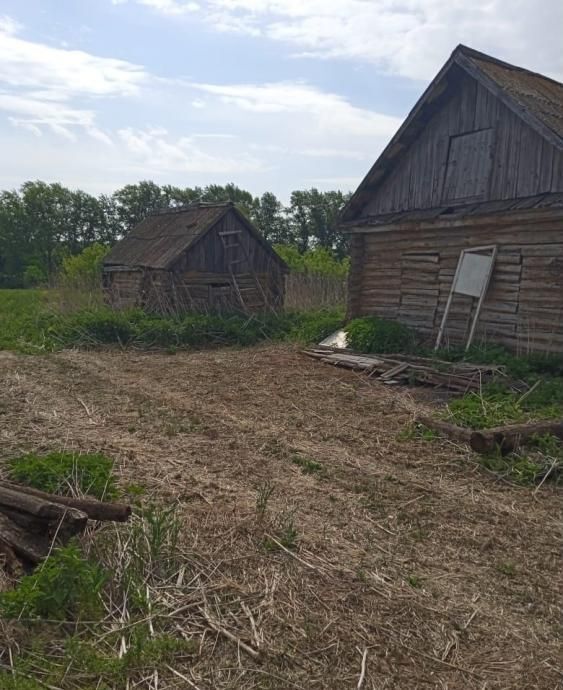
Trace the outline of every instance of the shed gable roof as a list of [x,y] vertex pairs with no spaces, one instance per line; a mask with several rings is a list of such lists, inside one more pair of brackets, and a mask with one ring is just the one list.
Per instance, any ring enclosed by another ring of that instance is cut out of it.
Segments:
[[104,267],[119,266],[139,267],[165,270],[170,268],[182,253],[190,249],[228,213],[234,213],[259,243],[286,269],[285,263],[264,239],[252,224],[235,206],[232,202],[214,204],[197,203],[175,209],[168,209],[148,216],[131,230],[129,234],[117,243],[104,259]]
[[368,200],[424,128],[431,118],[443,105],[447,99],[451,83],[461,70],[479,82],[541,136],[558,149],[563,151],[563,84],[544,76],[501,61],[460,44],[426,90],[368,173],[342,212],[341,220],[350,221]]

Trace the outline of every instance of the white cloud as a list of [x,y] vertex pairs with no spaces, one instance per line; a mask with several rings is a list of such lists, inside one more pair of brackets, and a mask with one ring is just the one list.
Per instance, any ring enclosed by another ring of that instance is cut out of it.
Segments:
[[149,77],[143,68],[121,60],[96,56],[83,51],[71,50],[30,41],[20,37],[22,26],[9,17],[3,16],[0,21],[0,110],[10,113],[8,120],[13,126],[26,129],[36,135],[41,134],[42,128],[47,128],[54,133],[70,141],[76,141],[78,128],[100,142],[111,145],[111,139],[95,123],[96,117],[95,112],[90,106],[76,105],[77,100],[136,95]]
[[95,124],[95,114],[89,110],[76,109],[60,102],[36,99],[32,97],[4,93],[0,93],[0,109],[11,114],[8,119],[15,126],[26,128],[36,134],[40,134],[43,126],[47,127],[57,134],[72,141],[77,140],[73,129],[79,127],[98,140],[107,144],[112,142]]
[[317,132],[331,133],[339,135],[385,137],[391,136],[400,124],[400,120],[394,117],[355,107],[339,95],[322,91],[312,86],[299,82],[283,82],[259,85],[253,84],[225,85],[203,84],[191,84],[194,88],[215,96],[225,103],[235,106],[242,110],[264,115],[285,113],[292,116],[295,126],[303,128],[312,124],[306,120],[299,123],[299,118],[304,115],[314,119],[314,126]]
[[[316,58],[339,58],[374,64],[385,71],[414,79],[430,80],[458,42],[464,43],[507,60],[556,76],[563,76],[563,53],[560,49],[563,20],[563,2],[559,0],[472,0],[352,0],[200,0],[200,16],[217,30],[263,36],[294,47],[298,55]],[[184,0],[128,0],[146,5],[167,15],[186,14]]]
[[4,17],[0,22],[0,83],[21,88],[41,89],[62,98],[79,95],[96,96],[121,95],[132,95],[138,93],[141,86],[148,76],[143,68],[123,60],[96,56],[80,50],[69,50],[27,40],[17,35],[21,27],[14,21]]
[[164,14],[171,15],[183,15],[196,12],[200,9],[200,5],[197,2],[189,1],[188,2],[175,0],[138,0],[140,4],[150,7]]
[[118,131],[118,136],[138,165],[153,172],[163,173],[178,172],[190,172],[231,174],[243,172],[258,172],[264,169],[263,164],[257,159],[247,154],[230,154],[222,152],[220,148],[215,151],[206,151],[193,140],[197,137],[185,137],[173,138],[164,128],[152,129],[143,129],[125,128]]

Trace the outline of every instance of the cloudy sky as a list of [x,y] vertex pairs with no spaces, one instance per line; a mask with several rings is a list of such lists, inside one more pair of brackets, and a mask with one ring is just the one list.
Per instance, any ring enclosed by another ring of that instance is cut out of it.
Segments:
[[29,178],[57,181],[95,193],[108,192],[126,183],[146,179],[185,186],[233,182],[257,194],[270,189],[286,200],[291,189],[308,187],[354,189],[431,78],[459,42],[563,80],[562,0],[289,0],[0,0],[0,188],[14,188]]

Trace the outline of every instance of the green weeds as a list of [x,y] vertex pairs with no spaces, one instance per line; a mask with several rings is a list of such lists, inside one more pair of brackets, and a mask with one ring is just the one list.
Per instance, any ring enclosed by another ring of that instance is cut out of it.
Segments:
[[420,423],[411,423],[399,432],[396,437],[398,441],[405,441],[419,439],[426,441],[433,441],[440,437],[434,430],[432,430]]
[[301,468],[303,474],[312,475],[319,475],[324,473],[324,468],[322,464],[316,461],[298,454],[294,454],[290,459],[293,464]]
[[33,574],[23,577],[14,589],[0,594],[0,616],[11,623],[10,644],[14,644],[13,670],[0,675],[0,687],[15,690],[33,690],[37,687],[81,688],[125,687],[166,668],[188,662],[196,650],[196,643],[178,632],[180,628],[177,618],[169,620],[167,613],[180,607],[186,596],[186,583],[191,582],[199,571],[185,573],[191,566],[178,545],[180,522],[174,507],[166,508],[148,505],[138,510],[127,524],[106,526],[83,539],[82,550],[75,542],[55,550]]
[[344,314],[339,309],[273,314],[258,314],[250,317],[241,313],[223,314],[206,314],[196,313],[166,317],[147,313],[139,309],[114,311],[107,307],[84,309],[66,314],[48,308],[47,299],[48,291],[0,291],[0,349],[10,349],[29,352],[50,351],[68,347],[90,348],[105,345],[116,345],[120,347],[158,348],[173,354],[180,349],[196,349],[220,346],[250,346],[266,340],[278,341],[317,342],[342,326]]
[[369,353],[407,353],[412,352],[416,349],[418,337],[414,331],[401,323],[376,317],[367,317],[353,320],[345,327],[349,346],[355,351]]
[[63,452],[54,452],[44,456],[29,454],[8,461],[8,472],[11,480],[51,493],[62,495],[68,495],[77,491],[101,499],[108,499],[115,498],[118,492],[112,472],[113,468],[113,460],[101,454],[86,454]]
[[42,618],[54,620],[97,620],[102,611],[101,591],[108,578],[107,573],[99,566],[83,557],[76,544],[70,544],[64,547],[56,549],[33,574],[23,577],[15,589],[0,593],[0,614],[7,619],[32,618]]

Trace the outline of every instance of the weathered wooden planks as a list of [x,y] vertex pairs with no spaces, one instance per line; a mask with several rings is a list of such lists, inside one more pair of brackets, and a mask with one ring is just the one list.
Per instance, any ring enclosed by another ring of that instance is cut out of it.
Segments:
[[[533,211],[513,214],[514,224],[510,225],[506,216],[500,226],[495,226],[490,217],[482,218],[480,223],[472,217],[465,226],[457,220],[448,225],[442,220],[421,227],[414,223],[398,232],[362,233],[361,275],[351,279],[349,316],[373,314],[398,319],[426,334],[435,333],[443,313],[461,249],[492,244],[498,245],[498,256],[478,327],[477,338],[501,342],[516,350],[563,351],[560,341],[563,337],[563,209],[553,209],[538,220]],[[472,299],[455,295],[446,339],[451,343],[461,342],[466,333]],[[351,273],[354,277],[357,268],[353,257]]]

